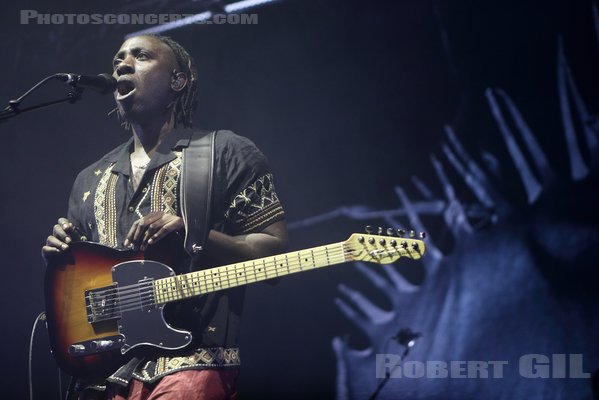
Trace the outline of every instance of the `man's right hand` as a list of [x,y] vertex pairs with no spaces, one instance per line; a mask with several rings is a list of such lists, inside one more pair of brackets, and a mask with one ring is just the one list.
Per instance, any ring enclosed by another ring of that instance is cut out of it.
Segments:
[[71,235],[75,235],[75,229],[72,223],[65,218],[59,218],[57,224],[54,225],[52,235],[48,236],[46,243],[42,248],[42,256],[46,259],[53,255],[60,254],[69,248],[68,244],[72,242],[73,240]]

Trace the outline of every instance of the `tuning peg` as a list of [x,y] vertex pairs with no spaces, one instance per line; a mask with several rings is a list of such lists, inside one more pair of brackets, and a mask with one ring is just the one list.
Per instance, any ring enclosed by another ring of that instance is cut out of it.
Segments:
[[393,228],[388,228],[386,231],[387,235],[390,236],[394,236],[395,232]]
[[410,238],[414,238],[416,235],[416,233],[412,230],[409,231],[409,236]]
[[406,231],[403,229],[397,229],[397,233],[399,237],[403,237],[405,235]]
[[365,227],[365,232],[369,234],[370,234],[374,231],[373,230],[372,226],[368,225],[366,226]]
[[383,228],[379,226],[377,232],[378,235],[382,235],[383,231]]
[[426,238],[426,234],[425,232],[421,232],[420,231],[419,236],[421,239],[425,239]]

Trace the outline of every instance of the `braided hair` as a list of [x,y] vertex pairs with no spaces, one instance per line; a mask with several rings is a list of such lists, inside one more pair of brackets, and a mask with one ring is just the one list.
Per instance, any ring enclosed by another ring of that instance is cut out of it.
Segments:
[[181,72],[185,73],[188,79],[187,84],[184,89],[180,92],[175,101],[174,107],[175,117],[175,127],[179,122],[185,127],[192,127],[192,114],[197,104],[197,72],[193,58],[180,44],[168,36],[156,35],[148,35],[159,40],[163,43],[170,47],[174,54]]

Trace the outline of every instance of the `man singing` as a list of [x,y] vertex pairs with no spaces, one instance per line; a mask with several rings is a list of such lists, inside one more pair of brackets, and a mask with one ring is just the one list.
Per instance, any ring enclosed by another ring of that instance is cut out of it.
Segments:
[[[112,247],[143,251],[168,236],[185,236],[186,227],[182,218],[181,167],[183,150],[189,146],[192,135],[192,112],[196,102],[197,76],[193,60],[184,48],[170,38],[161,36],[139,36],[125,40],[113,59],[113,75],[118,84],[115,94],[118,114],[132,134],[131,138],[79,173],[71,191],[67,218],[59,218],[41,251],[46,260],[68,251],[70,242],[84,239]],[[191,345],[178,352],[146,351],[135,355],[131,360],[110,375],[94,382],[79,381],[77,387],[78,398],[145,399],[231,399],[236,397],[236,383],[239,365],[238,337],[244,292],[243,288],[234,288],[179,303],[167,310],[168,321],[178,327],[192,331],[194,340]],[[288,242],[283,210],[276,194],[266,159],[252,142],[229,131],[217,131],[215,136],[212,188],[188,188],[184,196],[211,194],[209,228],[200,259],[193,261],[181,245],[175,250],[181,252],[185,262],[171,267],[180,273],[195,269],[262,257],[282,252]]]

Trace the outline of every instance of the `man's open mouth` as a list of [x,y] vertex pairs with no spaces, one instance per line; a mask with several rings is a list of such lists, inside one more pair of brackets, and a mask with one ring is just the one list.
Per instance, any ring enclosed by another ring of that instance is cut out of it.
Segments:
[[118,93],[116,97],[116,100],[123,100],[126,98],[130,97],[135,91],[135,87],[133,83],[133,82],[126,80],[122,80],[117,82],[117,91]]

